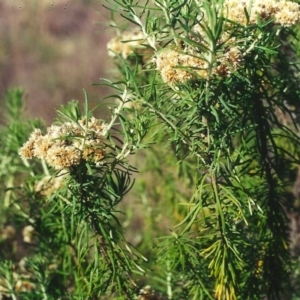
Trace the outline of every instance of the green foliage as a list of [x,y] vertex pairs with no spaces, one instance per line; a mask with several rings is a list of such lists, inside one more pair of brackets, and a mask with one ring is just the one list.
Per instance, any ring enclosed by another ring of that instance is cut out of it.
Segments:
[[[24,145],[25,140],[33,129],[42,127],[36,122],[21,121],[22,91],[10,90],[6,96],[6,125],[3,129],[0,175],[4,183],[1,221],[4,228],[0,248],[3,257],[0,272],[0,288],[13,299],[28,297],[46,299],[136,299],[139,287],[148,283],[160,294],[141,291],[138,299],[277,299],[299,297],[299,261],[289,246],[289,220],[286,213],[295,209],[295,197],[291,192],[299,162],[298,115],[299,111],[298,66],[298,49],[291,41],[296,37],[291,21],[283,19],[274,1],[275,14],[270,16],[256,3],[236,14],[228,1],[155,1],[151,4],[125,0],[108,3],[112,15],[119,14],[139,29],[140,36],[135,32],[131,40],[129,32],[109,43],[110,50],[120,71],[117,80],[103,80],[98,84],[107,85],[114,90],[113,94],[102,101],[111,99],[111,120],[107,123],[93,118],[93,110],[89,110],[87,96],[82,110],[77,102],[72,102],[58,110],[58,121],[43,135],[36,129]],[[23,243],[7,254],[7,248],[23,227]],[[140,219],[140,225],[129,227]],[[33,164],[26,160],[34,157]]]

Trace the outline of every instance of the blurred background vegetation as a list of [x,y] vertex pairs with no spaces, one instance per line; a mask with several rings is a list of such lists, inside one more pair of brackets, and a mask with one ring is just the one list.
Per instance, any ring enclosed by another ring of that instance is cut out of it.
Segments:
[[0,96],[9,87],[23,87],[26,95],[26,109],[29,117],[37,117],[45,119],[46,123],[51,123],[55,115],[54,109],[72,99],[83,100],[83,89],[87,90],[91,102],[91,106],[108,93],[107,88],[90,85],[99,81],[99,77],[106,77],[113,64],[112,60],[108,59],[106,44],[113,32],[109,27],[110,15],[103,7],[103,1],[77,0],[68,1],[64,0],[55,1],[49,0],[2,0],[0,6]]

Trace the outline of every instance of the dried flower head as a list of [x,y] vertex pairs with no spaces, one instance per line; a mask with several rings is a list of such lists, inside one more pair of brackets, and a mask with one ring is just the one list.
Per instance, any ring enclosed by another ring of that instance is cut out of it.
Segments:
[[243,61],[243,57],[242,53],[238,47],[237,46],[233,46],[231,47],[225,48],[224,52],[219,54],[217,57],[217,66],[213,71],[214,73],[219,75],[222,76],[227,76],[231,74],[232,72],[236,71]]
[[258,17],[262,20],[266,21],[274,17],[274,16],[277,11],[277,2],[276,2],[273,0],[266,0],[264,1],[254,1],[251,8],[250,21],[250,23],[256,23]]
[[[206,61],[198,57],[200,55],[198,50],[193,50],[190,46],[185,48],[187,53],[180,53],[176,50],[168,49],[157,54],[155,61],[157,69],[160,71],[163,81],[171,85],[178,83],[182,83],[193,79],[206,78],[208,73],[207,71],[208,65]],[[222,76],[227,76],[236,71],[243,61],[243,57],[239,47],[234,45],[235,41],[231,37],[225,44],[222,51],[216,54],[216,62],[212,68],[212,74],[216,74]],[[200,54],[205,55],[205,52]]]
[[36,140],[39,140],[41,137],[42,136],[41,131],[40,129],[35,129],[31,134],[28,140],[23,146],[20,151],[20,155],[25,158],[28,159],[29,159],[33,158],[34,154],[34,149]]
[[47,134],[42,135],[40,130],[36,129],[31,135],[29,139],[18,152],[23,159],[30,159],[34,157],[45,160],[49,165],[58,170],[61,170],[73,166],[79,165],[82,160],[90,161],[98,164],[105,156],[105,148],[104,137],[106,126],[103,122],[93,117],[88,120],[84,118],[77,123],[73,122],[66,122],[60,126],[54,125],[47,129]]
[[296,24],[300,22],[300,5],[297,3],[289,1],[283,0],[276,2],[276,6],[277,10],[275,14],[275,22],[280,24],[284,26],[290,26]]
[[283,26],[290,26],[299,23],[300,17],[300,4],[291,1],[283,0],[275,1],[277,0],[263,0],[265,1],[257,0],[245,0],[241,1],[237,0],[224,0],[224,11],[225,17],[233,21],[246,26],[247,21],[245,13],[245,8],[248,12],[250,17],[248,21],[252,24],[256,24],[258,18],[266,21],[274,17],[274,22]]
[[129,55],[134,53],[135,51],[144,50],[147,48],[146,43],[147,45],[147,41],[145,35],[141,32],[139,28],[135,28],[135,29],[125,31],[122,35],[118,36],[115,37],[108,42],[107,46],[108,52],[111,57],[115,57],[116,55],[117,54],[122,56],[122,58],[127,59]]
[[245,15],[245,10],[246,8],[248,12],[249,6],[249,0],[242,0],[244,1],[238,0],[225,0],[224,3],[224,16],[230,20],[240,24],[246,25],[247,19]]
[[167,49],[157,54],[155,61],[157,69],[161,72],[161,75],[164,82],[171,84],[178,83],[182,83],[186,81],[200,77],[205,77],[207,73],[207,65],[205,61],[198,57],[194,54],[190,53],[181,53],[175,50]]

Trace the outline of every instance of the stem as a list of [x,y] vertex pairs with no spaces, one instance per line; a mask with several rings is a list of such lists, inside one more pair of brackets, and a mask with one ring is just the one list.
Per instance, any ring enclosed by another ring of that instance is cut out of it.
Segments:
[[[30,165],[27,159],[22,159],[22,160],[24,164],[27,168],[30,168]],[[31,170],[30,173],[31,176],[35,176],[34,172]]]
[[12,191],[13,190],[9,189],[13,187],[13,183],[14,177],[12,176],[10,176],[7,181],[6,188],[7,191],[5,192],[4,203],[4,208],[8,208],[10,205],[10,200],[12,192]]
[[103,135],[106,136],[108,131],[111,129],[120,113],[121,112],[128,97],[128,92],[126,87],[121,96],[122,99],[118,107],[114,110],[114,114],[110,122],[105,129]]
[[41,286],[41,288],[43,296],[43,300],[48,300],[48,299],[47,295],[46,290],[43,284],[39,285]]
[[154,38],[149,36],[149,35],[146,31],[145,27],[142,22],[140,18],[135,14],[133,14],[134,21],[138,23],[140,26],[145,37],[146,37],[147,41],[151,48],[152,47],[156,52],[157,50],[157,46],[156,48],[155,40]]
[[171,13],[169,16],[169,13],[169,12],[167,8],[167,4],[165,0],[164,0],[162,4],[157,1],[155,1],[155,5],[157,6],[164,12],[165,16],[166,19],[171,31],[172,35],[173,38],[176,45],[177,46],[179,46],[179,43],[177,38],[176,37],[176,33],[173,26],[172,25],[172,20],[171,18],[172,16],[174,18]]
[[45,159],[41,159],[43,170],[46,176],[50,176],[50,175],[47,165],[45,161]]

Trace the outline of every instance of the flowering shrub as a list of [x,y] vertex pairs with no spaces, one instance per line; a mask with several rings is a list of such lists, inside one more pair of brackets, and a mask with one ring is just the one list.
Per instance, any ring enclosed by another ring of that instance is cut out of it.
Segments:
[[[295,299],[300,295],[297,249],[289,240],[289,214],[297,209],[297,193],[293,192],[300,157],[298,128],[299,100],[297,30],[300,14],[300,5],[292,1],[179,0],[155,0],[153,4],[125,0],[107,3],[110,10],[123,16],[129,23],[127,28],[108,43],[108,55],[112,56],[119,70],[119,78],[100,81],[114,90],[110,98],[111,115],[108,122],[93,116],[94,110],[89,110],[87,95],[82,108],[74,101],[58,110],[58,121],[45,130],[41,123],[21,119],[22,91],[13,89],[6,94],[7,112],[7,127],[2,128],[1,176],[5,190],[0,214],[2,227],[0,250],[3,256],[0,272],[0,293],[13,299],[135,299],[143,300],[180,299]],[[6,251],[15,243],[15,251]]]

